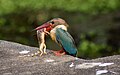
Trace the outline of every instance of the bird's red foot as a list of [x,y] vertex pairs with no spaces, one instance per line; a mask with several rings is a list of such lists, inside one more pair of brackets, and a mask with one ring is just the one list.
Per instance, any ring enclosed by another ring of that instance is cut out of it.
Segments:
[[60,51],[53,51],[53,53],[57,56],[61,56],[66,54],[67,53],[63,50],[58,50]]

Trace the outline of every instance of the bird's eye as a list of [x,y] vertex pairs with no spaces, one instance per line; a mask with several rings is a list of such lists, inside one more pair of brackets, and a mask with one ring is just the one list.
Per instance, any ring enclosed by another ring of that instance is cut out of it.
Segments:
[[54,24],[54,21],[49,22],[52,24]]

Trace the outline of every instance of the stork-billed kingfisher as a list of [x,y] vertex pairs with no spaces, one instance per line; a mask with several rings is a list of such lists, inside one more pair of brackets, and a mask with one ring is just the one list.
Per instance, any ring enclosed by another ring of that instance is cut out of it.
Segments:
[[51,20],[36,28],[35,30],[39,30],[45,28],[46,28],[46,31],[49,32],[50,35],[53,41],[55,41],[61,48],[62,46],[62,50],[56,51],[54,51],[55,54],[59,56],[60,55],[68,54],[74,56],[76,56],[77,52],[77,49],[75,45],[74,40],[72,37],[67,31],[68,26],[69,26],[63,19],[59,18],[55,18]]

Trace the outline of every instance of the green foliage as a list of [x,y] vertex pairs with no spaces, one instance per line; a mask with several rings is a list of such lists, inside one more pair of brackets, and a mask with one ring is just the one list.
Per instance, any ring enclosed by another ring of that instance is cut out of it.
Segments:
[[3,26],[5,24],[6,20],[4,18],[0,18],[0,26]]
[[[77,56],[79,57],[86,58],[93,58],[105,56],[110,55],[119,54],[120,52],[119,53],[120,50],[119,49],[117,50],[114,49],[110,46],[105,43],[98,43],[94,40],[96,40],[96,36],[97,38],[98,36],[99,35],[94,32],[89,32],[86,34],[81,34],[81,39],[80,43],[78,47],[78,52]],[[89,38],[86,38],[86,36],[88,36],[89,34]]]
[[[95,58],[100,56],[100,51],[106,48],[106,46],[104,45],[98,44],[94,42],[93,43],[93,39],[92,41],[87,39],[86,40],[86,36],[87,35],[83,34],[81,36],[81,42],[79,46],[78,47],[78,52],[77,56],[80,57],[87,58],[87,57],[91,58]],[[94,38],[94,34],[95,33],[91,32],[89,33],[90,37]]]
[[95,58],[101,56],[100,51],[106,48],[105,47],[104,45],[96,44],[96,43],[85,40],[82,40],[82,42],[80,46],[79,47],[79,52],[78,56],[85,58],[89,58],[87,57],[91,58]]
[[100,56],[103,54],[100,54],[100,50],[101,51],[106,48],[106,45],[98,44],[92,41],[88,41],[87,39],[83,38],[82,40],[81,38],[81,43],[78,48],[78,56],[77,54],[78,57],[89,58],[87,57],[91,58],[95,58]]
[[49,0],[51,1],[45,0],[0,0],[0,14],[10,14],[8,13],[18,12],[22,10],[23,9],[29,10],[28,9],[35,11],[35,10],[46,9],[44,10],[56,9],[61,9],[65,11],[73,12],[77,11],[78,12],[83,12],[85,13],[94,14],[108,12],[112,10],[114,10],[120,7],[119,0]]

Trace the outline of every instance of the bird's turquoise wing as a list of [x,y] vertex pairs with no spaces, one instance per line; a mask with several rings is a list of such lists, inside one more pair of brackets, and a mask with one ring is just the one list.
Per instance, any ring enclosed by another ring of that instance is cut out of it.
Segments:
[[66,31],[60,28],[57,28],[56,31],[56,39],[58,43],[62,45],[62,46],[65,50],[65,51],[71,55],[74,55],[75,56],[77,52],[77,50],[75,46],[74,41],[71,35]]

